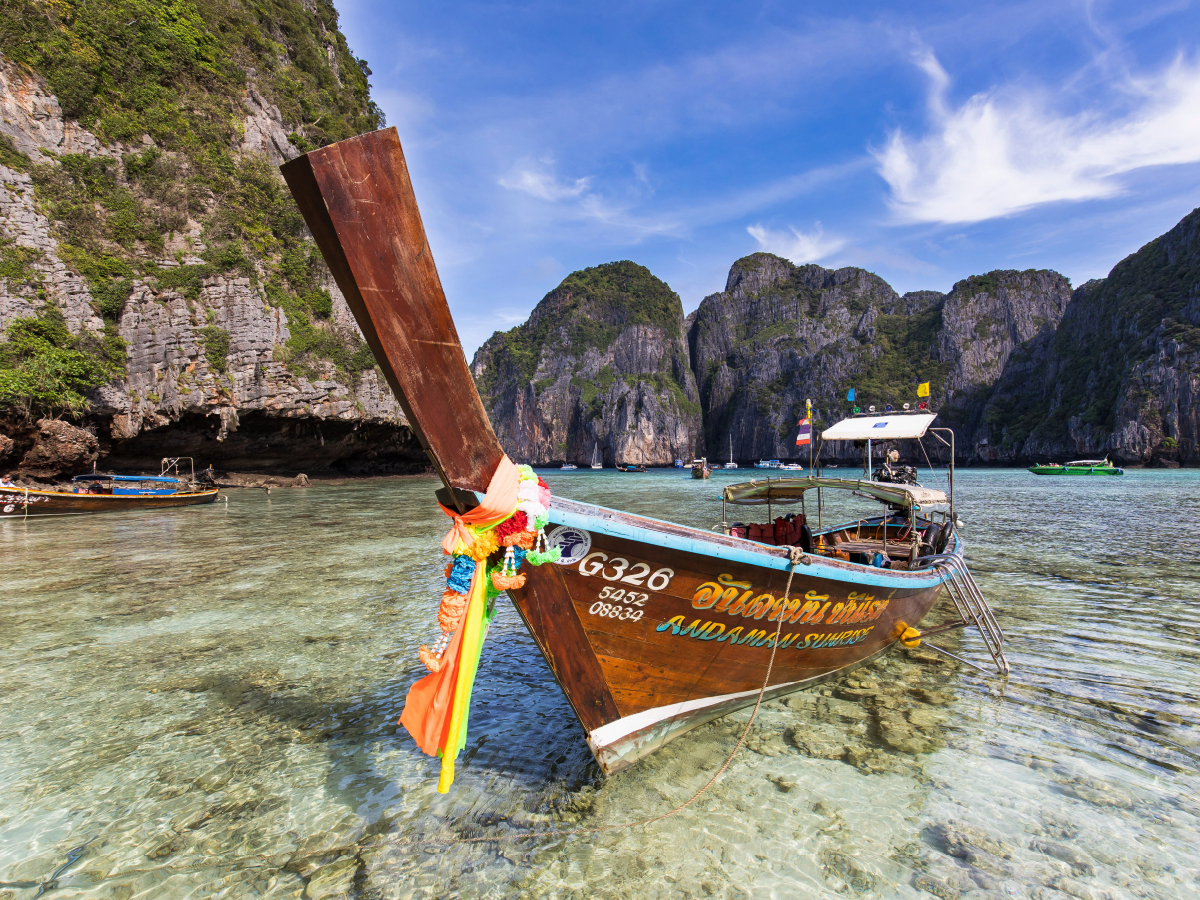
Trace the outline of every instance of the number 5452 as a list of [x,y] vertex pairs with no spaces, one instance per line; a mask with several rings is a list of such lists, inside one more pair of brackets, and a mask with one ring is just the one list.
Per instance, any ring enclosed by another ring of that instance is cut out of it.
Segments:
[[[582,575],[599,575],[609,581],[616,581],[637,586],[644,585],[651,590],[661,591],[666,588],[675,573],[672,569],[664,567],[656,570],[651,574],[651,567],[644,563],[636,563],[630,569],[630,562],[626,559],[618,557],[610,559],[604,552],[596,551],[586,556],[579,564],[579,570]],[[612,569],[611,574],[608,567]]]

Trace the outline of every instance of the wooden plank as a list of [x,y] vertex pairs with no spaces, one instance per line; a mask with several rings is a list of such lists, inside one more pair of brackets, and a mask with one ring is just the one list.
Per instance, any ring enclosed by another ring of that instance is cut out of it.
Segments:
[[477,392],[452,319],[428,244],[396,128],[388,128],[315,150],[280,167],[313,236],[410,424],[447,486],[484,491],[503,454]]

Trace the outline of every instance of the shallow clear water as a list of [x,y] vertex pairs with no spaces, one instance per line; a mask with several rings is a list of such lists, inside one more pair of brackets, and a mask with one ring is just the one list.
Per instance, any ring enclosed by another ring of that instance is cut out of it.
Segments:
[[[442,581],[438,545],[445,528],[429,479],[395,479],[230,495],[228,506],[0,524],[4,582],[0,629],[0,898],[65,897],[763,897],[1196,897],[1200,878],[1200,643],[1198,639],[1200,472],[1132,472],[1121,478],[1038,478],[1023,471],[967,470],[957,483],[969,562],[1010,638],[1011,679],[988,677],[927,650],[899,651],[820,689],[768,704],[724,778],[688,810],[651,826],[578,836],[433,846],[402,843],[430,835],[474,836],[614,825],[664,813],[692,795],[730,753],[748,712],[704,726],[611,780],[599,777],[574,717],[513,608],[502,598],[482,659],[467,750],[450,795],[435,794],[436,767],[396,724],[408,686],[423,673],[415,649],[432,638]],[[696,525],[720,521],[718,490],[729,474],[701,483],[675,471],[637,475],[582,471],[546,476],[556,493]],[[949,633],[935,642],[982,665],[988,656],[974,634]]]

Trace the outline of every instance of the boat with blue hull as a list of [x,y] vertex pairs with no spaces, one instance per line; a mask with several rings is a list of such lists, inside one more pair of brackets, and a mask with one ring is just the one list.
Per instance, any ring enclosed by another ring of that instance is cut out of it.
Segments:
[[[766,522],[720,522],[716,531],[554,496],[549,502],[546,542],[562,554],[555,561],[531,567],[509,595],[577,715],[596,760],[606,774],[621,770],[692,727],[754,703],[761,689],[770,697],[809,687],[883,654],[898,641],[920,642],[916,627],[945,592],[960,615],[950,627],[978,627],[1000,671],[1007,671],[1001,632],[965,567],[950,479],[948,494],[913,483],[887,465],[863,480],[806,477],[754,480],[724,488],[721,508],[766,512]],[[452,515],[472,516],[505,458],[476,390],[431,256],[396,131],[387,129],[315,150],[282,166],[284,176],[382,370],[444,486],[438,497]],[[935,430],[932,415],[855,418],[825,431],[828,440],[922,438]],[[824,526],[822,497],[833,490],[863,499],[871,509],[852,521]]]
[[143,510],[207,504],[215,501],[219,492],[217,488],[166,475],[154,476],[99,474],[76,476],[70,489],[39,489],[0,484],[0,518],[19,518],[73,515],[136,509]]

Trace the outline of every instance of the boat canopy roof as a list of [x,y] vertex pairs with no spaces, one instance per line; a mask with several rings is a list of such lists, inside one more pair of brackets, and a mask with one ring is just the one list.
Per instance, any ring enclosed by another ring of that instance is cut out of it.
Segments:
[[109,474],[88,474],[76,476],[71,480],[81,482],[92,481],[135,482],[150,482],[174,484],[178,484],[180,479],[162,476],[115,475]]
[[912,485],[875,482],[866,480],[807,476],[802,478],[788,478],[756,480],[726,487],[723,493],[725,501],[737,505],[786,504],[800,502],[806,492],[818,487],[827,489],[846,490],[893,506],[910,509],[923,513],[949,511],[946,494],[939,490]]
[[821,437],[826,441],[915,439],[923,436],[936,417],[935,413],[900,413],[896,414],[856,416],[842,420],[824,431]]
[[1083,467],[1084,466],[1106,466],[1111,465],[1107,459],[1102,460],[1078,460],[1065,463],[1064,465],[1069,466]]

